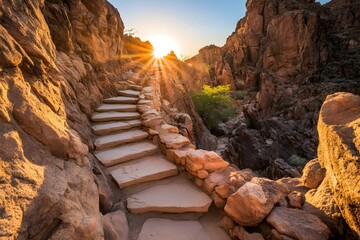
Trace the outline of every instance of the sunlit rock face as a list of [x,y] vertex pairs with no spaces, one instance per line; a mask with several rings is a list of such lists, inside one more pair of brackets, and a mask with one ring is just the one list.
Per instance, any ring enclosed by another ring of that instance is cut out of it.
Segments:
[[223,47],[207,46],[200,50],[198,55],[186,61],[189,66],[188,72],[194,80],[190,88],[197,89],[203,84],[217,85],[229,83],[233,90],[248,91],[249,97],[238,106],[245,113],[232,131],[225,155],[231,162],[243,168],[249,167],[261,171],[269,177],[278,178],[271,169],[278,171],[274,160],[280,158],[289,164],[292,157],[299,157],[307,161],[316,157],[318,140],[316,127],[320,108],[327,95],[337,92],[350,92],[360,95],[360,85],[359,81],[360,65],[359,22],[360,3],[355,1],[333,1],[323,6],[314,1],[266,0],[247,0],[247,12],[244,18],[239,21],[234,31],[228,38]]
[[329,182],[329,186],[334,196],[334,199],[340,210],[342,215],[353,230],[360,236],[360,188],[359,184],[360,178],[360,97],[347,93],[337,93],[332,95],[328,96],[320,112],[318,128],[320,144],[318,149],[319,161],[322,167],[326,168],[326,177]]
[[111,94],[118,82],[121,70],[119,59],[121,51],[123,24],[118,12],[108,3],[100,0],[90,1],[20,1],[5,1],[0,2],[0,140],[0,187],[0,238],[33,239],[102,239],[104,235],[100,216],[98,191],[91,168],[92,160],[88,158],[88,153],[92,146],[88,117],[104,96]]

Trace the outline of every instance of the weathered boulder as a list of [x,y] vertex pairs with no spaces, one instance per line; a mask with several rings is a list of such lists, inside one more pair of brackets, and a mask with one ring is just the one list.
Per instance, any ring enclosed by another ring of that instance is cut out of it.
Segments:
[[304,186],[310,189],[313,189],[318,188],[325,176],[326,170],[327,169],[321,168],[321,167],[318,161],[318,159],[313,159],[306,164],[303,170],[302,180],[304,184]]
[[360,179],[360,97],[349,93],[336,93],[328,96],[320,111],[318,126],[319,138],[318,157],[320,165],[326,169],[326,176],[329,180],[329,185],[335,201],[345,219],[351,228],[360,235],[360,184],[359,186]]
[[285,193],[288,193],[288,189],[285,188],[281,185],[273,181],[267,179],[257,178],[253,178],[251,182],[247,182],[241,187],[233,194],[229,197],[226,205],[224,209],[226,213],[234,219],[238,223],[243,226],[255,226],[261,222],[269,213],[273,207],[280,199],[284,197]]
[[128,238],[129,228],[127,218],[124,211],[120,210],[116,210],[118,211],[108,213],[102,217],[102,222],[104,230],[104,238],[108,240],[127,240]]
[[330,232],[326,225],[317,217],[311,214],[301,210],[282,207],[275,207],[271,212],[267,218],[267,222],[273,226],[279,233],[288,237],[301,240],[311,239],[328,240]]
[[305,201],[302,209],[316,216],[322,220],[331,230],[334,235],[338,238],[343,238],[346,236],[341,236],[343,233],[343,229],[339,226],[341,226],[340,221],[342,220],[342,216],[340,210],[335,202],[333,194],[329,186],[329,179],[325,178],[321,184],[317,189],[312,189],[308,191],[305,195]]
[[190,169],[192,171],[197,171],[203,169],[212,172],[216,170],[220,170],[226,168],[229,164],[229,163],[223,160],[219,155],[212,151],[203,150],[199,149],[200,150],[191,151],[188,153],[186,161],[186,167]]

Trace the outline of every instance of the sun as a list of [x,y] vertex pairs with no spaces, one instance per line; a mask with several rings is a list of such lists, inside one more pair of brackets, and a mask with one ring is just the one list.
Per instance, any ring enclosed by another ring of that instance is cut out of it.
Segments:
[[161,58],[165,56],[171,52],[172,51],[174,51],[176,55],[177,54],[179,53],[179,49],[178,46],[174,40],[167,36],[163,35],[157,35],[149,38],[150,42],[153,46],[154,49],[153,54],[156,58]]

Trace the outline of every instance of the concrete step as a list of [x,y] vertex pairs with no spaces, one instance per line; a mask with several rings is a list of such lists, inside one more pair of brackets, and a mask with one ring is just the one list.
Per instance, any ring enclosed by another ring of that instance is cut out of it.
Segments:
[[141,231],[137,239],[138,240],[170,240],[168,239],[175,240],[211,240],[210,236],[206,232],[202,225],[197,221],[176,221],[167,219],[157,218],[151,218],[146,220],[142,227]]
[[94,144],[97,150],[99,150],[116,146],[127,143],[140,141],[146,139],[149,135],[148,133],[142,130],[134,129],[136,130],[131,130],[119,133],[109,135],[100,137],[95,140]]
[[111,111],[122,112],[136,112],[137,110],[137,105],[135,104],[104,104],[95,110],[98,112],[107,112]]
[[94,113],[92,116],[92,121],[95,122],[99,122],[118,121],[122,121],[139,119],[140,118],[140,114],[137,112],[105,112],[101,113]]
[[133,143],[124,145],[110,149],[100,151],[96,151],[94,154],[97,159],[104,165],[108,167],[108,166],[112,166],[117,164],[135,159],[142,157],[151,155],[157,152],[159,148],[155,145],[151,143],[147,142],[139,142],[137,143]]
[[186,183],[178,184],[159,185],[154,187],[135,194],[127,198],[127,206],[128,210],[132,213],[160,212],[169,213],[199,212],[207,212],[210,205],[212,201],[210,197],[206,194],[198,189],[190,182]]
[[140,127],[142,124],[141,120],[129,120],[131,121],[127,121],[109,122],[97,124],[92,126],[92,130],[94,134],[99,135],[104,135],[112,133],[123,130],[127,130],[132,128],[135,127]]
[[111,103],[128,104],[132,104],[132,103],[136,104],[138,102],[139,98],[135,97],[130,97],[118,96],[120,97],[116,97],[108,98],[103,100],[104,103]]
[[172,163],[167,160],[164,156],[160,154],[154,155],[135,160],[115,166],[110,173],[115,180],[118,184],[119,188],[121,189],[138,184],[151,181],[157,180],[176,175],[178,174],[177,167]]

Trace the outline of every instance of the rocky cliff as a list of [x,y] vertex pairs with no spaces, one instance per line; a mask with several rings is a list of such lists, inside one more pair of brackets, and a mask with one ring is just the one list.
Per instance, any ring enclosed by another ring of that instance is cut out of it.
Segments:
[[103,98],[116,90],[114,86],[122,87],[118,84],[121,67],[119,62],[124,27],[118,12],[110,4],[103,0],[88,1],[34,0],[1,0],[0,5],[0,134],[1,141],[0,152],[0,210],[1,219],[0,238],[15,239],[60,239],[65,236],[71,239],[101,239],[104,235],[99,208],[99,193],[93,172],[94,163],[88,154],[93,147],[88,119],[93,109]]
[[[273,178],[280,177],[276,172],[285,166],[274,162],[278,157],[289,163],[294,159],[311,159],[315,157],[318,143],[316,127],[320,107],[326,96],[335,92],[344,91],[360,94],[360,71],[359,18],[360,6],[359,2],[350,0],[340,1],[334,0],[324,6],[312,0],[291,1],[287,0],[247,0],[247,15],[237,23],[236,28],[223,47],[208,46],[200,50],[198,55],[187,61],[198,72],[194,78],[203,83],[212,84],[230,84],[234,90],[255,91],[241,106],[244,112],[244,118],[236,125],[226,152],[228,158],[243,169],[247,167],[263,170],[267,168],[267,175]],[[201,84],[196,81],[196,86]]]

